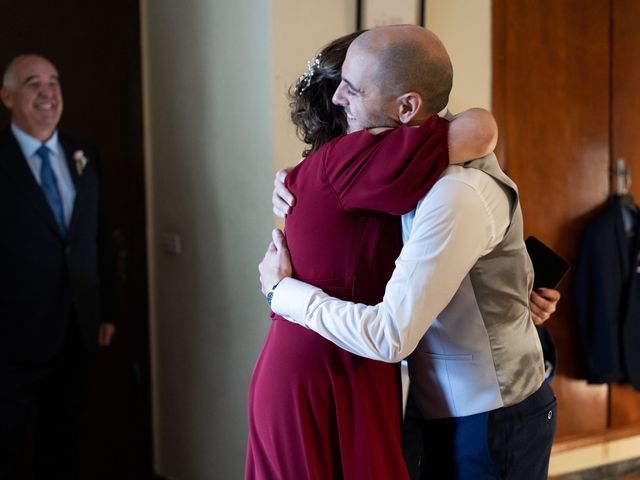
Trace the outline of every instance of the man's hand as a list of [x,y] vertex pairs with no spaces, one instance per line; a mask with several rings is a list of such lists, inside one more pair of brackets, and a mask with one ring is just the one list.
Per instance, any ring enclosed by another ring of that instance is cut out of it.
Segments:
[[287,189],[284,184],[286,175],[290,172],[291,168],[287,168],[277,171],[274,182],[274,190],[272,196],[273,211],[276,216],[284,219],[287,214],[291,213],[291,209],[295,204],[295,198]]
[[561,296],[559,291],[553,289],[539,288],[534,291],[532,291],[530,299],[530,306],[533,322],[534,320],[535,325],[541,325],[546,322],[549,318],[556,310],[556,306]]
[[288,250],[285,237],[282,231],[278,229],[273,229],[272,236],[273,241],[270,243],[263,259],[259,266],[261,289],[265,295],[278,283],[285,277],[291,277],[292,273],[292,268],[289,251]]
[[98,339],[98,343],[100,347],[106,347],[110,345],[116,330],[115,324],[111,323],[101,323],[99,326]]

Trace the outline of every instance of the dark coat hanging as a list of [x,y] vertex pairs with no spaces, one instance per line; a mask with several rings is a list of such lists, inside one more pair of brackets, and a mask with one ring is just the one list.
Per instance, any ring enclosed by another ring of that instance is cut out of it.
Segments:
[[[577,317],[582,346],[586,357],[587,380],[591,383],[631,383],[636,390],[640,390],[640,246],[637,208],[626,195],[618,195],[611,198],[605,209],[585,229],[575,277],[575,293]],[[625,215],[628,225],[625,229]]]

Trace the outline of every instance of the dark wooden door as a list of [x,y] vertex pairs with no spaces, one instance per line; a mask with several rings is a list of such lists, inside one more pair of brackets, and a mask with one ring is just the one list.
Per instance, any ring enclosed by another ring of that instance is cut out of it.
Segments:
[[[83,478],[119,480],[148,478],[151,467],[151,441],[145,224],[139,5],[137,0],[113,0],[105,1],[61,0],[53,2],[30,0],[2,1],[0,20],[0,61],[3,66],[16,54],[30,52],[43,54],[55,63],[61,76],[65,105],[60,130],[92,143],[99,148],[104,163],[106,187],[114,237],[118,246],[118,268],[123,287],[123,317],[112,348],[99,352],[92,378],[89,407],[84,424],[83,440],[84,452]],[[8,113],[2,108],[0,126],[8,125]]]
[[[610,0],[563,0],[525,1],[493,0],[494,54],[494,110],[500,127],[501,139],[499,155],[509,174],[519,186],[525,222],[525,235],[535,235],[574,264],[582,228],[609,196],[610,133]],[[563,297],[558,311],[548,325],[558,348],[558,374],[552,384],[559,402],[557,438],[606,430],[608,421],[608,390],[606,385],[587,385],[583,378],[582,365],[575,324],[571,291],[572,278],[568,277],[560,286]]]
[[[640,2],[633,0],[613,0],[612,5],[612,77],[611,100],[612,109],[611,136],[611,157],[613,161],[623,157],[635,180],[630,189],[637,202],[640,198],[640,123],[638,119],[640,114],[640,30],[637,25],[640,18]],[[640,422],[640,394],[628,386],[612,385],[610,393],[611,408],[610,422],[613,428]]]
[[[494,89],[493,103],[501,134],[498,153],[509,174],[519,184],[525,220],[525,233],[536,235],[572,262],[576,259],[583,226],[599,211],[611,193],[610,171],[617,158],[624,157],[628,166],[640,178],[640,62],[640,31],[636,28],[640,15],[640,3],[635,0],[523,0],[519,1],[493,0]],[[559,360],[559,373],[552,384],[559,400],[558,442],[578,437],[606,438],[627,432],[635,433],[640,417],[640,394],[629,387],[618,385],[588,385],[584,379],[583,354],[580,350],[573,310],[572,281],[570,276],[560,286],[563,296],[558,312],[548,324],[557,345]],[[630,188],[637,198],[640,193],[640,180]]]

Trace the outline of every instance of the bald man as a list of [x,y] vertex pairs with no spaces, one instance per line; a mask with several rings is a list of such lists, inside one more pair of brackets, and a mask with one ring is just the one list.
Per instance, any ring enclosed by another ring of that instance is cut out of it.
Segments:
[[[461,479],[545,479],[556,425],[556,400],[545,379],[542,351],[530,309],[529,297],[532,292],[533,272],[523,239],[522,217],[516,185],[502,172],[493,153],[463,166],[450,166],[413,212],[403,216],[403,235],[405,243],[382,302],[373,306],[350,303],[329,296],[317,288],[290,278],[292,270],[284,237],[278,231],[260,267],[262,285],[275,313],[310,329],[352,353],[377,360],[397,362],[409,356],[412,397],[420,411],[424,446],[420,473],[414,472],[414,478]],[[449,92],[440,86],[450,84],[452,71],[447,52],[436,35],[421,27],[397,26],[374,29],[359,36],[349,47],[342,70],[342,80],[332,101],[345,109],[351,131],[374,126],[394,126],[417,123],[431,110],[445,107]],[[423,71],[425,64],[440,66],[427,75]]]
[[11,61],[4,72],[1,94],[2,102],[11,113],[11,125],[0,134],[0,221],[3,233],[0,237],[0,368],[0,479],[36,478],[41,479],[75,479],[74,458],[76,454],[77,425],[92,354],[99,345],[109,345],[115,329],[112,316],[115,271],[105,214],[98,159],[93,149],[59,134],[57,128],[63,109],[63,98],[58,71],[50,61],[38,55],[20,55]]

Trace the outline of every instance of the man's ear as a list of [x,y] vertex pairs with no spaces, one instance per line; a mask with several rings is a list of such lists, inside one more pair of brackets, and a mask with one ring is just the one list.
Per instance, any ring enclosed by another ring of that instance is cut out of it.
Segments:
[[2,87],[0,90],[0,97],[2,101],[6,108],[10,110],[13,106],[12,97],[10,92],[6,87]]
[[423,105],[423,101],[421,95],[416,92],[409,92],[402,95],[397,99],[398,105],[398,117],[401,124],[409,124],[419,113]]

